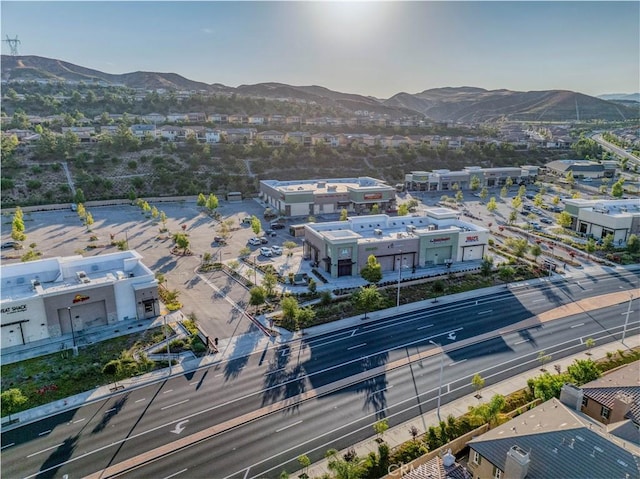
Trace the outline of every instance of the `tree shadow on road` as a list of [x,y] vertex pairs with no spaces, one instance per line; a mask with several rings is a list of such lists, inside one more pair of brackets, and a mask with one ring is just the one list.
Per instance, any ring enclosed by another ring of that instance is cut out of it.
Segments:
[[40,468],[39,472],[36,477],[40,479],[47,479],[54,478],[57,472],[63,464],[70,459],[78,443],[79,437],[76,435],[65,439],[63,443],[56,448],[47,458]]
[[129,392],[118,399],[113,405],[113,407],[106,411],[103,416],[101,420],[96,425],[92,431],[92,435],[101,432],[108,424],[113,417],[117,415],[124,406],[128,399]]

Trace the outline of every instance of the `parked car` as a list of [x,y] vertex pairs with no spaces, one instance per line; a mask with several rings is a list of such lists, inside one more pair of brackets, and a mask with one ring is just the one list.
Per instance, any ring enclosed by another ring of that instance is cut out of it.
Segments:
[[265,219],[274,218],[278,216],[278,215],[274,210],[270,208],[266,208],[263,215]]
[[1,244],[1,249],[20,249],[22,248],[22,244],[20,242],[16,241],[8,241]]
[[273,256],[273,252],[271,248],[267,247],[261,247],[260,250],[260,255],[267,257],[269,257]]
[[285,228],[285,224],[277,222],[273,222],[270,224],[270,228],[274,230],[283,229]]
[[540,222],[547,224],[553,224],[553,220],[550,220],[552,219],[546,217],[542,217],[541,219],[540,217]]
[[253,246],[259,246],[261,243],[262,245],[261,239],[257,237],[253,237],[248,240],[248,243]]
[[283,251],[282,247],[277,245],[271,246],[271,250],[274,255],[282,255]]
[[252,219],[253,218],[249,216],[245,216],[242,220],[242,224],[251,224]]
[[272,237],[274,237],[278,234],[272,229],[268,229],[266,230],[265,231],[265,235]]

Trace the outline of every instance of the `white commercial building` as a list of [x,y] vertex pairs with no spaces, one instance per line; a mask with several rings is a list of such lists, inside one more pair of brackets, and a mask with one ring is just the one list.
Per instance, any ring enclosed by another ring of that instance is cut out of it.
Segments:
[[640,235],[640,200],[636,199],[602,200],[570,199],[565,201],[565,211],[571,215],[572,219],[571,228],[578,232],[595,239],[600,239],[613,234],[615,243],[620,244],[626,242],[631,234]]
[[26,344],[34,341],[52,338],[94,327],[112,324],[122,321],[150,318],[160,315],[157,285],[153,272],[142,263],[140,254],[133,250],[90,257],[77,256],[45,259],[1,266],[0,324],[1,325],[1,348]]
[[333,277],[350,276],[358,276],[365,265],[369,256],[374,255],[384,271],[397,271],[398,267],[415,269],[481,259],[485,256],[488,240],[488,230],[480,226],[459,220],[457,211],[446,208],[433,208],[426,210],[426,216],[403,216],[391,217],[386,214],[352,217],[345,221],[305,224],[304,255]]

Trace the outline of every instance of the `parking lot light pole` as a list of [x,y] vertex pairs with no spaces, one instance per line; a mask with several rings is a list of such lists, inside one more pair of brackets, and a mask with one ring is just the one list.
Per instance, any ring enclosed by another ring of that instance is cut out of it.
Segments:
[[400,285],[401,281],[402,261],[402,251],[400,251],[400,257],[398,265],[398,272],[397,293],[397,308],[399,308],[400,304]]

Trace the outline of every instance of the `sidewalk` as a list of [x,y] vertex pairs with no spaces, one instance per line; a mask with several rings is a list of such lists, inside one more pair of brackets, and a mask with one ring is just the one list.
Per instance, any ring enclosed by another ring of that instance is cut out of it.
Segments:
[[[475,406],[487,401],[497,393],[504,396],[527,387],[527,380],[542,374],[541,369],[537,367],[519,375],[482,389],[482,401],[478,400],[473,393],[461,398],[442,405],[440,409],[440,416],[444,421],[450,415],[457,417],[467,412],[471,406]],[[439,426],[437,409],[416,417],[407,422],[391,428],[384,433],[384,440],[392,449],[408,441],[413,439],[410,431],[413,426],[422,434],[431,426]],[[567,367],[576,359],[597,358],[606,358],[606,353],[620,349],[624,350],[640,347],[640,335],[627,337],[624,344],[618,341],[595,347],[591,351],[591,356],[587,356],[585,351],[553,362],[554,365],[560,365],[562,371],[566,371]],[[370,452],[378,452],[378,443],[372,426],[370,438],[352,446],[359,458],[367,457]],[[310,478],[322,477],[325,473],[333,477],[328,467],[328,459],[323,459],[314,463],[305,471]],[[290,473],[290,477],[295,478],[300,476],[303,471],[299,470]],[[341,457],[347,451],[343,450],[337,455]]]

